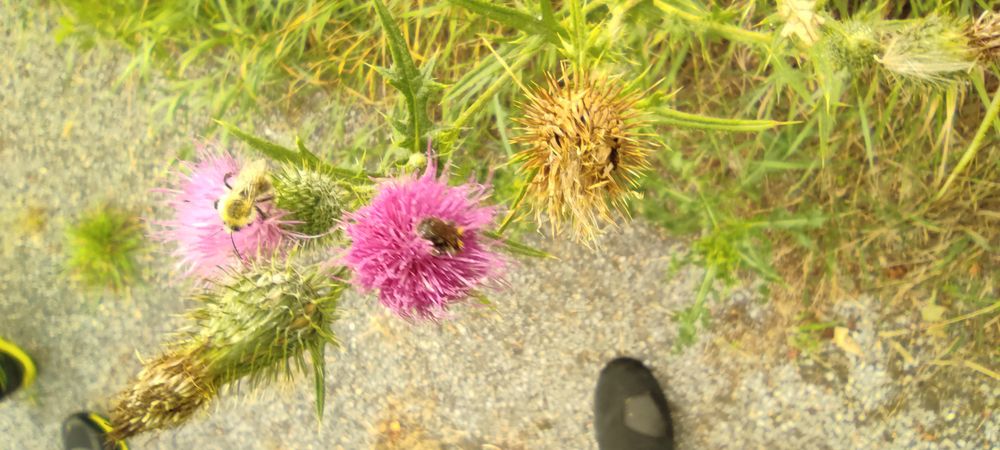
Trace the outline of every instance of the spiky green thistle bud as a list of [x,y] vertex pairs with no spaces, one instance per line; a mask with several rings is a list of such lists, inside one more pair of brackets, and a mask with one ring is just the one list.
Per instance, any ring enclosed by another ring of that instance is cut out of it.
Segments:
[[316,266],[303,267],[291,264],[289,260],[274,260],[252,264],[239,273],[229,273],[224,279],[194,297],[203,304],[188,314],[193,323],[182,340],[164,355],[148,363],[137,379],[118,399],[112,415],[113,438],[123,439],[142,432],[170,428],[183,424],[215,396],[219,386],[246,383],[253,389],[283,376],[291,378],[295,371],[304,372],[306,353],[310,359],[315,378],[317,415],[322,416],[325,393],[325,367],[323,355],[326,343],[337,343],[330,327],[336,315],[336,303],[345,286],[333,280],[339,275]]
[[404,166],[405,169],[409,171],[417,171],[426,167],[427,163],[427,158],[425,154],[419,153],[411,153],[407,161]]
[[333,175],[320,171],[287,164],[274,173],[275,201],[279,208],[290,212],[287,220],[298,222],[294,227],[294,231],[309,236],[325,236],[336,226],[346,206],[347,194],[346,186],[337,180]]
[[844,69],[853,74],[858,74],[870,68],[875,62],[875,58],[880,48],[879,36],[875,29],[868,23],[855,20],[850,20],[843,22],[832,21],[824,28],[825,32],[823,43],[826,51],[825,56],[828,56],[836,69]]
[[940,84],[956,80],[964,76],[974,67],[976,56],[966,32],[967,27],[961,20],[934,15],[914,20],[887,35],[882,54],[877,60],[886,69],[895,76],[918,83],[933,84]]
[[[202,360],[215,380],[222,384],[245,382],[254,387],[275,379],[282,375],[291,377],[293,365],[287,364],[289,359],[295,360],[297,369],[304,371],[304,351],[322,352],[326,343],[337,343],[329,326],[335,318],[336,304],[344,285],[331,281],[331,273],[313,267],[301,268],[282,262],[273,261],[256,264],[241,273],[232,273],[222,287],[195,296],[204,305],[190,314],[196,325],[191,334],[191,340],[207,343]],[[321,357],[314,365],[323,366]]]

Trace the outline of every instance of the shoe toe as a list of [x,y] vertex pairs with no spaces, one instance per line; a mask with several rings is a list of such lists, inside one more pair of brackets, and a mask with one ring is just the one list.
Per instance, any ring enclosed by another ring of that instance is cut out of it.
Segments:
[[65,419],[62,426],[62,436],[65,450],[116,450],[126,448],[122,443],[109,443],[107,435],[110,428],[105,419],[95,414],[86,412],[80,412]]
[[659,384],[650,371],[640,361],[630,358],[618,358],[607,364],[600,374],[595,395],[595,426],[599,447],[604,450],[672,449],[672,426],[667,403]]

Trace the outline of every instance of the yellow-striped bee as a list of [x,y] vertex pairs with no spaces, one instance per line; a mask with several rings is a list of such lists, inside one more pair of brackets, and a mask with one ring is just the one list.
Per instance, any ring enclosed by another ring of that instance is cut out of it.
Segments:
[[225,176],[223,182],[230,191],[216,201],[215,206],[226,231],[231,234],[255,222],[259,217],[266,218],[266,214],[259,208],[259,203],[271,200],[273,189],[265,160],[256,160],[243,167],[232,184],[228,183],[234,174],[230,173]]

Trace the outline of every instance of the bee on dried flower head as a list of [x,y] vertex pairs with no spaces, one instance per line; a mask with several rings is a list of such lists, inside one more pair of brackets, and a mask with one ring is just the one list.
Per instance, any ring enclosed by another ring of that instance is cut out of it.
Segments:
[[649,150],[637,130],[641,124],[634,106],[640,94],[624,92],[617,79],[575,76],[558,80],[549,75],[546,84],[529,93],[522,117],[517,119],[521,134],[513,140],[528,147],[514,157],[522,163],[522,172],[532,174],[527,190],[528,198],[539,220],[544,212],[548,217],[553,234],[558,234],[565,226],[577,242],[592,242],[596,240],[602,223],[614,224],[613,210],[624,213],[628,197],[636,194],[635,190],[640,173],[648,167],[646,159]]

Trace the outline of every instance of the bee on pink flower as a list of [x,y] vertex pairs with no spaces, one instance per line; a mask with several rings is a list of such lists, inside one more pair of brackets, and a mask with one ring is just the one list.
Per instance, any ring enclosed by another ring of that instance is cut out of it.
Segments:
[[237,228],[226,222],[219,210],[220,201],[233,197],[232,184],[239,180],[241,171],[248,166],[225,151],[214,151],[202,146],[198,151],[198,163],[184,163],[184,169],[175,173],[176,177],[174,187],[159,191],[169,195],[167,203],[173,213],[172,219],[157,223],[162,226],[156,233],[155,238],[177,244],[173,254],[178,258],[178,267],[184,274],[206,278],[219,273],[219,269],[242,259],[253,259],[269,257],[279,250],[290,234],[281,227],[288,224],[280,218],[286,213],[278,209],[269,201],[256,201],[251,210],[253,218]]
[[506,262],[494,249],[494,242],[481,234],[495,221],[497,207],[481,205],[489,192],[488,187],[472,182],[456,186],[448,186],[445,173],[438,179],[435,163],[431,159],[423,176],[409,175],[381,181],[371,203],[347,216],[346,232],[352,242],[343,262],[354,271],[354,283],[367,290],[378,290],[379,302],[403,318],[436,319],[444,318],[450,305],[468,298],[476,288],[499,286]]

